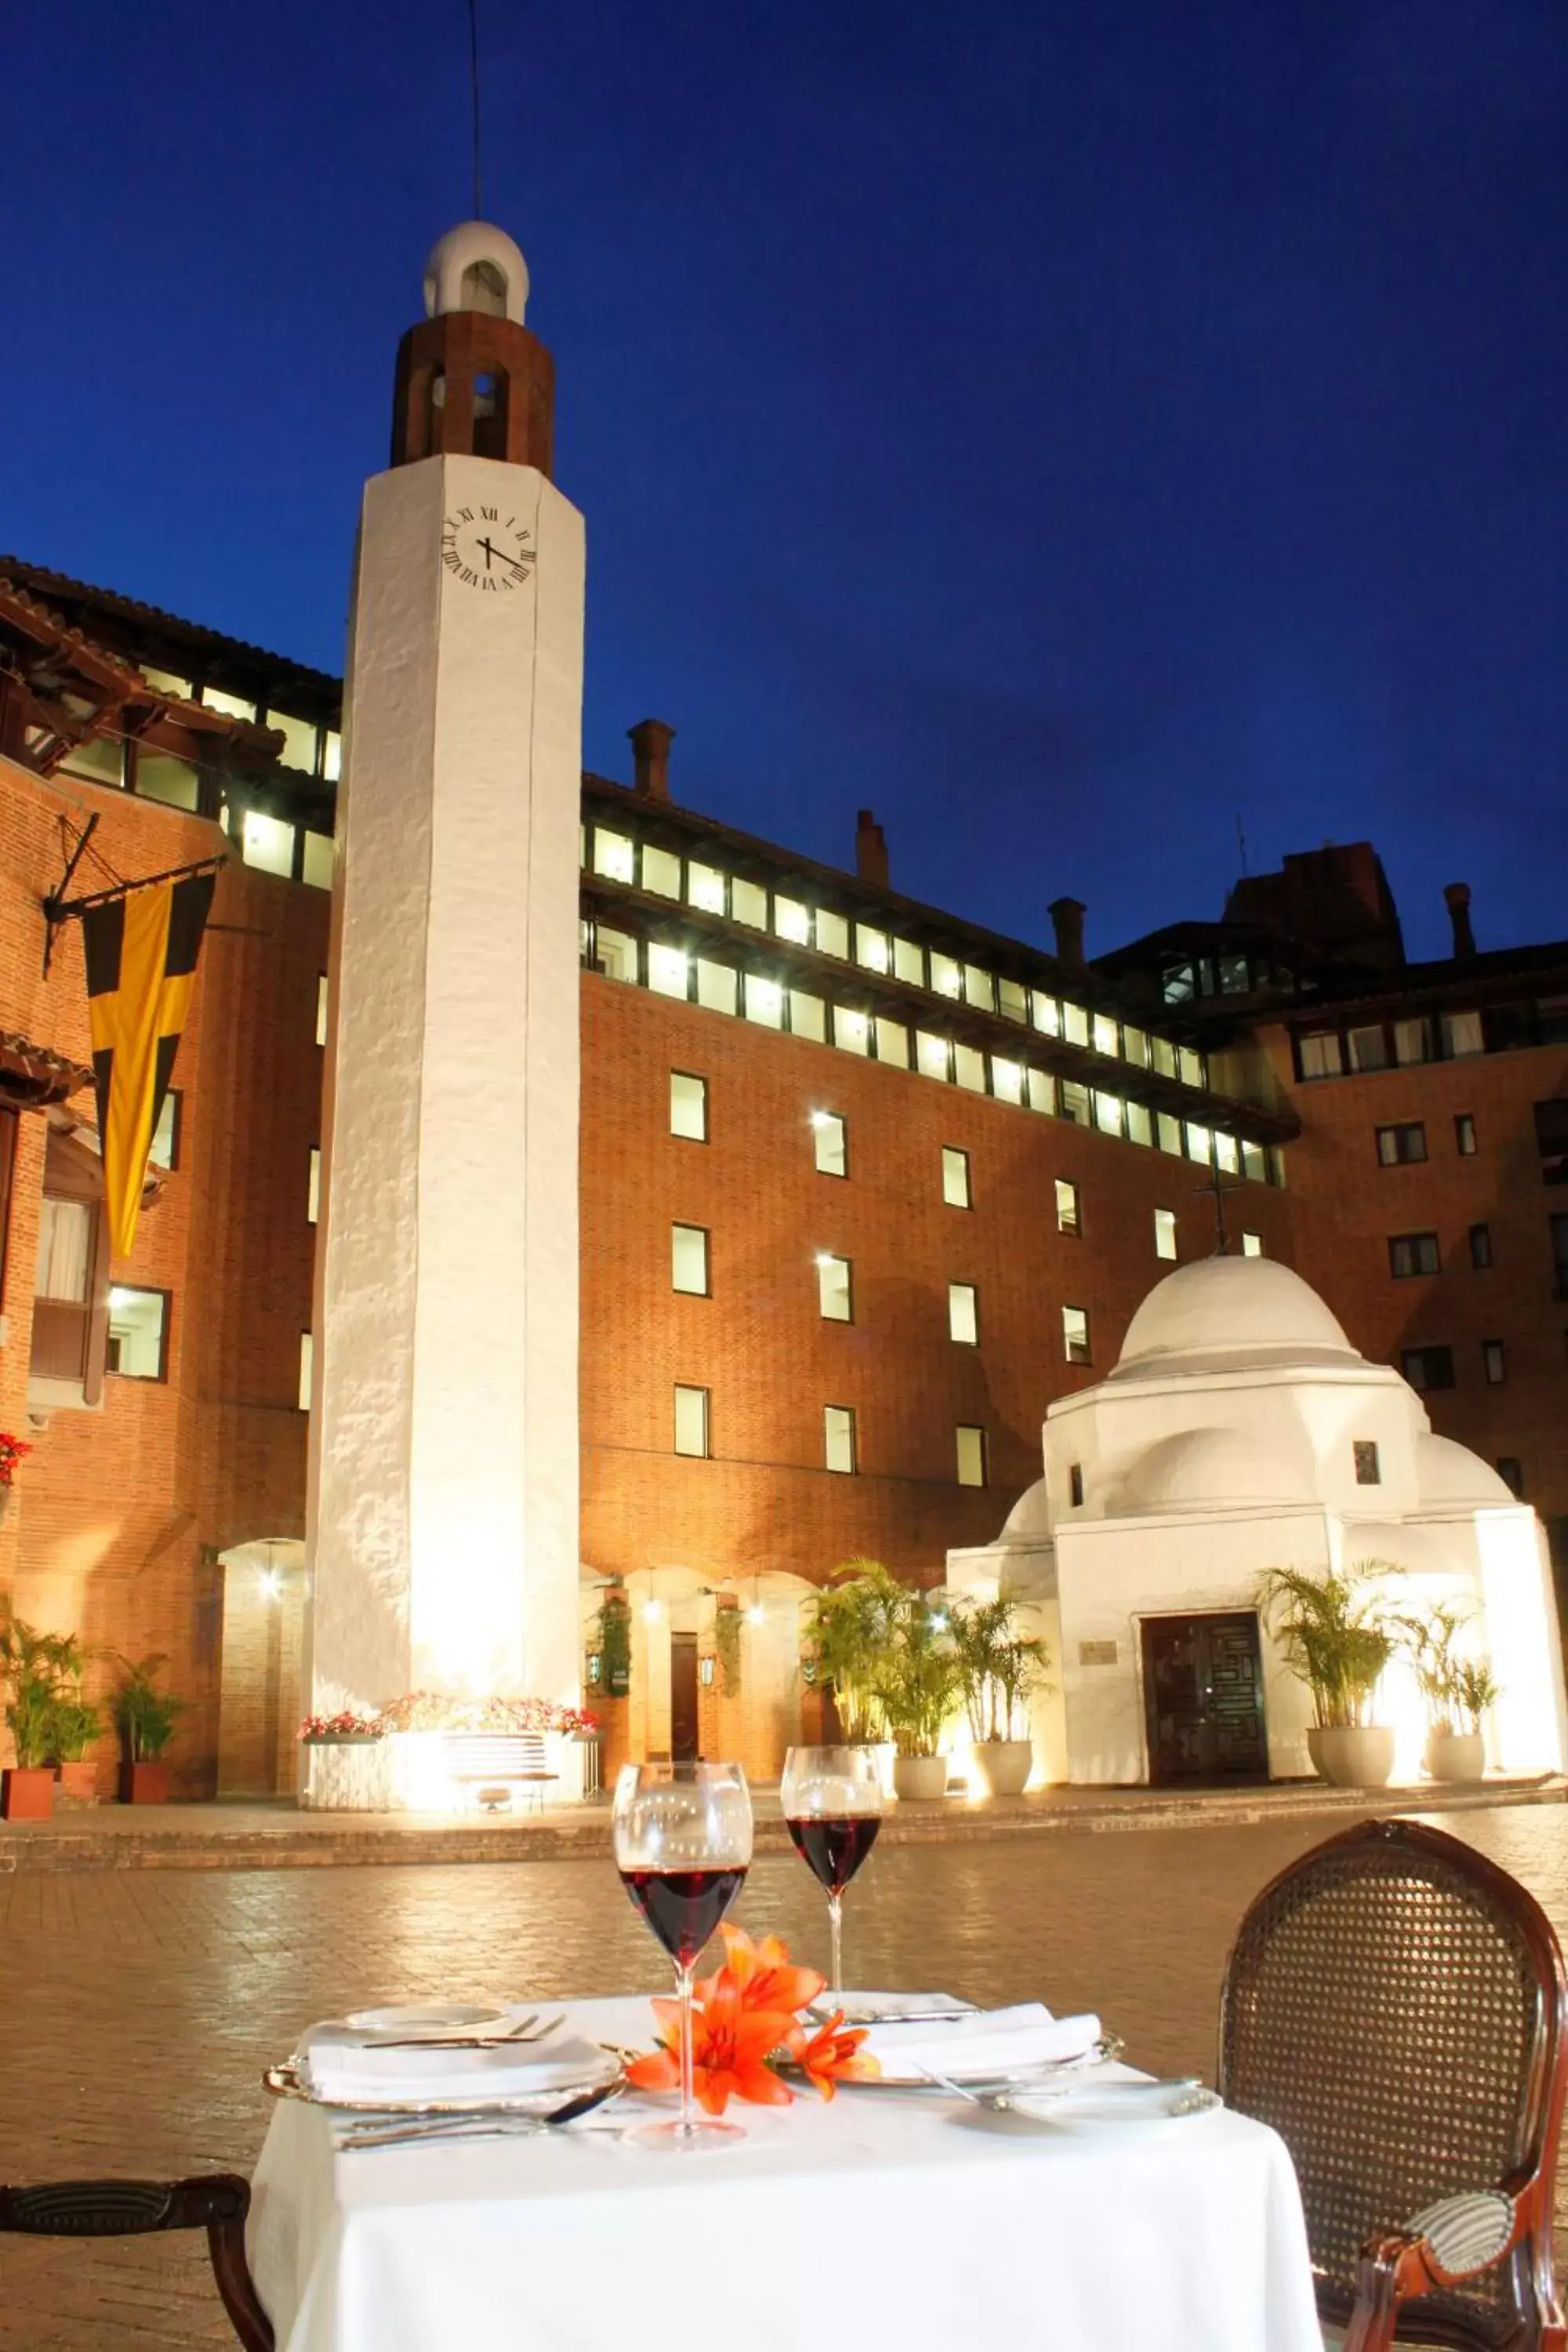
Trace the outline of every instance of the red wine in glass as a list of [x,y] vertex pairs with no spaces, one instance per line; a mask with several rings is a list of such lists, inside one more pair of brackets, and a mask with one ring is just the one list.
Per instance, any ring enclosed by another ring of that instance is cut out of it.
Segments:
[[830,1897],[840,1896],[872,1849],[882,1823],[879,1815],[860,1814],[850,1816],[789,1819],[786,1823],[793,1843]]
[[619,1873],[628,1895],[656,1937],[681,1970],[689,1970],[738,1896],[747,1873],[743,1867],[680,1870],[624,1869]]

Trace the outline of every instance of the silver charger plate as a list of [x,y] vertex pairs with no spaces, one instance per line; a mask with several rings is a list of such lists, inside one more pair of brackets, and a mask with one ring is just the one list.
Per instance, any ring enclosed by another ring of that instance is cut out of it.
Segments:
[[1222,2109],[1224,2103],[1217,2092],[1207,2086],[1179,2083],[1122,2081],[1098,2093],[1091,2087],[1078,2095],[1052,2098],[1047,2091],[1032,2096],[1027,2090],[1014,2090],[1007,2098],[1007,2112],[1029,2121],[1068,2130],[1100,2133],[1187,2121]]
[[[1069,2058],[1006,2069],[979,2065],[946,2070],[948,2079],[963,2088],[981,2094],[1002,2091],[1026,2092],[1031,2088],[1047,2088],[1060,2076],[1111,2062],[1121,2055],[1126,2045],[1114,2034],[1104,2033],[1082,2053]],[[863,2082],[845,2082],[840,2087],[859,2091],[942,2095],[942,2088],[927,2074],[912,2072],[895,2074],[888,2073]]]
[[618,2057],[606,2051],[603,2068],[576,2081],[519,2093],[490,2093],[467,2099],[422,2100],[325,2097],[309,2083],[296,2057],[264,2070],[262,2084],[271,2096],[296,2100],[343,2114],[379,2116],[409,2120],[511,2114],[548,2121],[558,2113],[602,2089],[607,2099],[625,2085],[625,2068]]

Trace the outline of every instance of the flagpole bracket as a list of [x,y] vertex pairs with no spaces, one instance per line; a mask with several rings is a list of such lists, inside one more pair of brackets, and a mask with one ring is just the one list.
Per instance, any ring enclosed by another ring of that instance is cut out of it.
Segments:
[[228,862],[226,853],[168,869],[73,898],[64,896],[99,817],[94,814],[75,845],[58,890],[42,900],[47,927],[44,968],[47,975],[56,935],[67,921],[80,918],[92,908],[123,898],[138,890],[167,883],[175,883],[210,873],[218,873]]

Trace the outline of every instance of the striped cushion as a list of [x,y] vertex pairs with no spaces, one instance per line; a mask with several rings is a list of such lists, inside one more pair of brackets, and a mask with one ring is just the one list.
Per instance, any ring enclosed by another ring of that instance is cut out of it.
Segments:
[[1453,2277],[1479,2271],[1496,2260],[1507,2245],[1513,2231],[1514,2212],[1512,2200],[1500,2190],[1463,2192],[1435,2202],[1412,2217],[1405,2226],[1410,2234],[1425,2237],[1441,2268]]

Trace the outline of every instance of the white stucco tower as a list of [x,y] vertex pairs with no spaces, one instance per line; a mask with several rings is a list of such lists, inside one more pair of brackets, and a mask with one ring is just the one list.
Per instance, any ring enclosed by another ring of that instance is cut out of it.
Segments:
[[398,356],[392,461],[365,488],[355,565],[331,957],[308,1537],[311,1593],[304,1679],[313,1711],[371,1707],[413,1688],[573,1701],[578,1696],[578,870],[584,581],[584,520],[552,484],[552,362],[523,322],[529,278],[521,251],[500,230],[470,221],[441,238],[425,278],[426,319],[405,335]]

